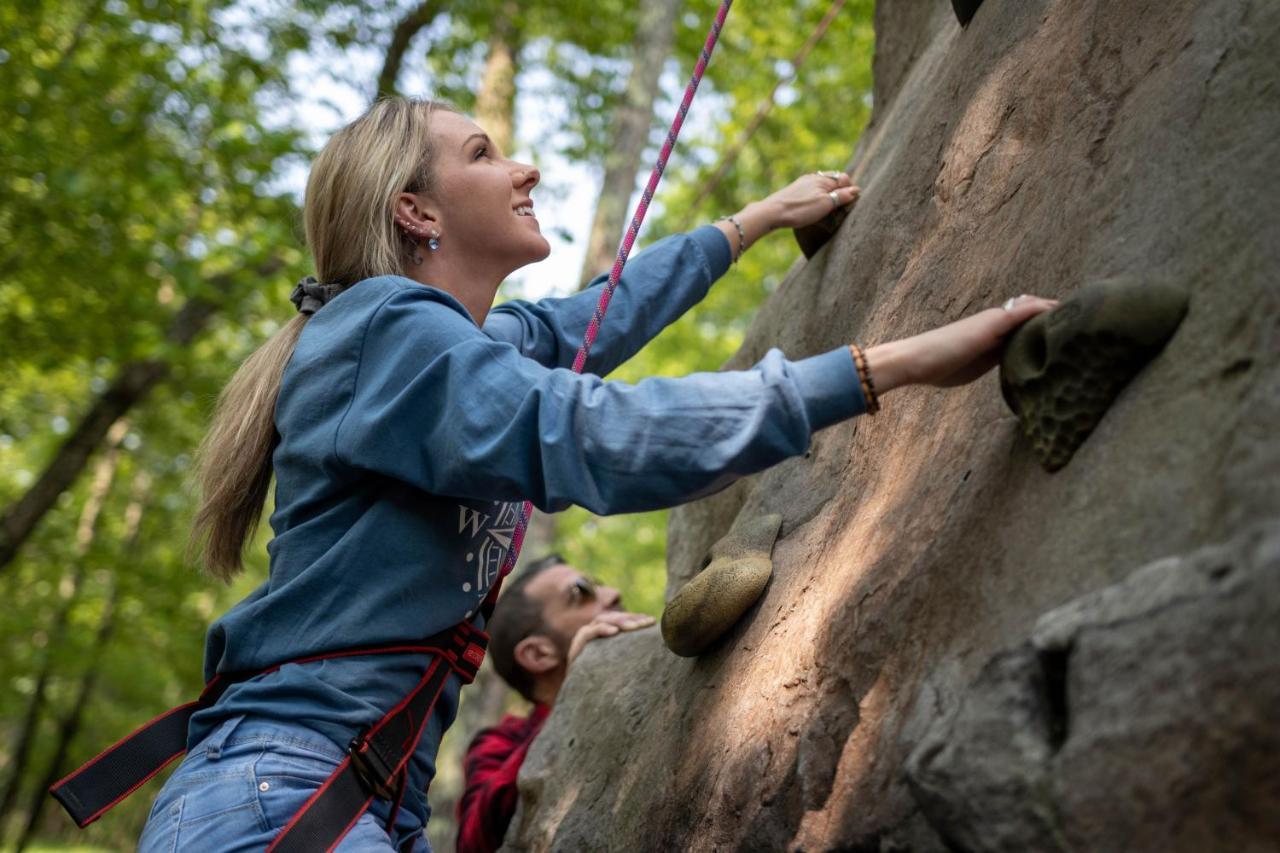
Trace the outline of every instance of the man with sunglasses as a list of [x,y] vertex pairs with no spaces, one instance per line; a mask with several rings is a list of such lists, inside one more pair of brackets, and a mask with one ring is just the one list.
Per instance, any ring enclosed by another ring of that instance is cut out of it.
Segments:
[[490,636],[489,656],[500,676],[534,706],[528,717],[507,716],[496,726],[477,733],[464,758],[465,789],[458,806],[458,853],[487,853],[498,849],[517,805],[516,777],[529,748],[550,711],[571,665],[589,641],[653,625],[653,617],[621,610],[621,596],[616,589],[599,584],[569,565],[560,555],[553,554],[536,561],[508,581],[486,628]]

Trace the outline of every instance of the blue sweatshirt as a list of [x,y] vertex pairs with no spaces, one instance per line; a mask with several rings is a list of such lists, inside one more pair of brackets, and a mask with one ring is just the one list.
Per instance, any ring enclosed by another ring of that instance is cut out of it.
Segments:
[[[421,639],[472,617],[499,574],[523,498],[547,512],[577,504],[601,515],[666,507],[693,500],[807,449],[812,432],[865,410],[856,370],[846,348],[795,362],[772,350],[751,370],[648,379],[632,386],[569,370],[604,281],[568,298],[500,304],[479,328],[460,302],[444,291],[393,275],[365,280],[338,295],[308,321],[284,373],[274,419],[281,438],[273,456],[276,487],[268,581],[213,624],[206,642],[205,673],[262,670],[283,660],[387,642]],[[193,745],[227,717],[241,714],[305,724],[343,746],[402,699],[422,675],[423,662],[405,654],[327,660],[288,666],[230,687],[217,704],[193,717],[188,740]],[[605,375],[700,300],[731,262],[728,242],[717,228],[707,226],[659,241],[627,265],[587,368]],[[404,809],[425,825],[428,815],[425,797],[441,735],[454,718],[460,683],[451,675],[413,758]]]

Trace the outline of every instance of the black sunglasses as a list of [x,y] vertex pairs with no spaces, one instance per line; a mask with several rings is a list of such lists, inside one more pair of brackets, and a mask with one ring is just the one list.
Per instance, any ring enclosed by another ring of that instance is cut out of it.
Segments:
[[583,602],[595,600],[598,596],[598,582],[582,575],[574,580],[568,589],[569,605],[576,605]]

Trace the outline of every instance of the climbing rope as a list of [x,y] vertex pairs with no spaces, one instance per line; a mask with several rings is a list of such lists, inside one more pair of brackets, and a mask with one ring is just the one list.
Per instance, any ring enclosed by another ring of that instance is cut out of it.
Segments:
[[[585,334],[572,366],[573,372],[582,373],[634,242],[679,134],[687,113],[725,22],[732,0],[723,0],[708,34],[678,110],[629,226],[623,238],[608,280]],[[509,574],[515,565],[522,547],[528,522],[533,510],[531,502],[525,501],[513,533],[509,551],[500,573],[500,579]]]

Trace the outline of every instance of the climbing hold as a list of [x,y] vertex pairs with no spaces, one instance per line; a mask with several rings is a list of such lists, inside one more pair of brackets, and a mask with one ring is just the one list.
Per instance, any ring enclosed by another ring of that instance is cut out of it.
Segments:
[[679,591],[666,606],[661,621],[662,636],[667,647],[676,654],[687,657],[698,656],[736,624],[744,612],[752,606],[762,593],[772,573],[771,553],[782,523],[781,515],[748,516],[740,514],[729,532],[710,549],[711,563]]
[[953,8],[957,18],[962,27],[968,24],[981,4],[983,0],[952,0]]
[[846,205],[833,210],[822,219],[808,225],[793,230],[795,238],[806,258],[812,258],[831,238],[839,229],[854,205]]
[[1051,472],[1063,467],[1091,432],[1124,385],[1162,348],[1186,315],[1188,295],[1174,286],[1119,277],[1085,286],[1053,310],[1032,319],[1012,334],[1003,351],[1000,375],[1002,391],[1008,405],[1021,421],[1023,429],[1042,465]]

